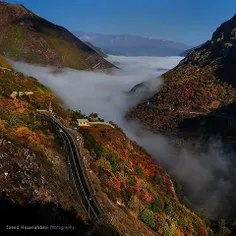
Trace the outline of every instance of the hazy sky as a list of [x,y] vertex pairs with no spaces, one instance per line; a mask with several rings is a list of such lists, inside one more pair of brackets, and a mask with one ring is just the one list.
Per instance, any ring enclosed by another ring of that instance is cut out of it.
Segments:
[[214,30],[223,22],[229,19],[235,14],[236,4],[236,0],[229,0],[225,1],[219,0],[132,0],[71,0],[67,1],[59,0],[10,0],[6,2],[17,3],[22,3],[28,8],[45,18],[53,22],[68,28],[70,30],[82,30],[87,32],[91,32],[111,34],[128,34],[159,38],[177,41],[186,43],[190,45],[197,45],[209,39]]

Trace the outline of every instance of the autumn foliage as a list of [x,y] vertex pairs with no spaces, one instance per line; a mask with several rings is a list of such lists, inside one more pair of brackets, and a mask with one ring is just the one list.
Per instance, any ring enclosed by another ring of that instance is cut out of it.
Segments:
[[167,173],[165,169],[159,165],[157,161],[152,158],[143,148],[139,146],[133,141],[129,140],[119,127],[113,129],[99,126],[101,127],[79,128],[79,132],[83,135],[86,147],[90,152],[95,154],[93,161],[90,164],[92,169],[101,180],[101,184],[109,199],[116,203],[118,201],[125,206],[125,213],[128,209],[129,214],[136,216],[153,230],[166,236],[173,235],[209,235],[210,229],[206,227],[203,221],[194,213],[180,203],[176,195],[171,178]]

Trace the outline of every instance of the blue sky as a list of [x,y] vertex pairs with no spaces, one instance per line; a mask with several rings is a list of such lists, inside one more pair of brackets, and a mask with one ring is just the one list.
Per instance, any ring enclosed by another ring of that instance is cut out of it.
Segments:
[[236,6],[236,0],[230,0],[225,1],[221,0],[117,0],[63,0],[9,0],[7,2],[24,4],[29,9],[52,22],[63,26],[71,30],[82,30],[88,32],[111,34],[125,34],[138,35],[182,42],[191,45],[197,45],[209,39],[216,28],[222,23],[230,18],[235,14]]

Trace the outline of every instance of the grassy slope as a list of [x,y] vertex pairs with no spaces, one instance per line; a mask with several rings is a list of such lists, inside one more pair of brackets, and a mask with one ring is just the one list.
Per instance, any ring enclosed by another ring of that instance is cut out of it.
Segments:
[[83,42],[93,49],[100,55],[105,58],[109,57],[103,52],[101,48],[97,47],[90,42],[86,41],[87,42]]
[[0,14],[4,16],[0,21],[0,28],[1,32],[0,39],[0,53],[14,60],[20,60],[31,63],[64,67],[82,70],[87,69],[93,69],[94,66],[100,63],[99,67],[96,69],[104,69],[115,68],[112,64],[106,61],[91,48],[86,45],[64,28],[53,24],[36,15],[20,5],[2,3],[0,6]]
[[11,70],[12,68],[6,59],[0,55],[0,67],[6,68]]

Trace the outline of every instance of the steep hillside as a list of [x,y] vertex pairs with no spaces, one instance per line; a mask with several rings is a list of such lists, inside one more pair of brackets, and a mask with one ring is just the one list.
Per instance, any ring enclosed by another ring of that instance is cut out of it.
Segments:
[[[235,53],[236,47],[236,15],[228,21],[222,24],[213,34],[212,39],[208,41],[199,48],[192,51],[181,61],[177,67],[164,74],[164,86],[148,101],[143,101],[136,107],[127,114],[128,118],[140,120],[156,131],[171,132],[178,130],[179,126],[185,119],[195,117],[200,115],[205,117],[209,115],[226,116],[230,112],[230,116],[235,116],[235,113],[232,114],[231,109],[227,109],[228,105],[236,101],[236,71],[235,67],[236,59]],[[224,115],[215,110],[225,106]],[[186,125],[184,130],[188,130],[189,127]],[[204,124],[207,128],[208,123]],[[216,113],[212,114],[213,110]],[[205,128],[199,126],[199,128]]]
[[187,55],[187,54],[193,50],[197,49],[197,48],[201,46],[197,46],[186,50],[178,55],[184,57]]
[[0,55],[0,65],[2,68],[11,69],[12,69],[12,68],[6,59]]
[[[164,168],[159,165],[146,151],[128,138],[118,126],[114,129],[104,126],[94,126],[86,128],[79,128],[79,132],[84,136],[84,158],[87,168],[92,170],[89,173],[96,191],[105,211],[111,218],[114,225],[121,231],[129,235],[210,235],[210,231],[199,217],[180,202],[178,198],[181,194],[181,189],[179,184],[174,184]],[[149,231],[147,228],[144,224],[148,225]]]
[[[10,230],[6,230],[6,225],[71,225],[75,229],[67,231],[67,235],[84,235],[90,231],[95,232],[91,235],[105,235],[99,233],[99,225],[96,229],[94,224],[88,225],[84,224],[87,217],[79,202],[77,194],[72,183],[69,181],[64,150],[61,148],[62,144],[56,133],[48,123],[43,120],[36,109],[41,108],[47,108],[51,100],[52,106],[59,116],[64,118],[69,117],[69,113],[64,109],[60,102],[53,94],[50,90],[41,84],[35,79],[14,71],[3,57],[0,55],[0,209],[1,207],[0,216],[1,220],[0,225],[0,235],[20,235]],[[64,235],[65,231],[57,230],[48,230],[44,235]],[[30,230],[26,230],[23,235],[29,235],[36,234]],[[12,96],[13,91],[19,92],[17,96]],[[22,93],[24,92],[33,92],[27,95]]]
[[[193,235],[197,232],[201,235],[209,235],[210,230],[198,216],[179,202],[178,197],[181,193],[180,188],[173,182],[165,170],[143,149],[134,142],[128,139],[119,127],[112,128],[100,126],[94,126],[87,129],[78,128],[75,135],[83,135],[85,145],[81,147],[88,173],[100,203],[104,209],[107,219],[98,224],[84,225],[86,215],[82,209],[72,183],[68,179],[65,154],[59,137],[49,124],[39,115],[37,108],[47,108],[52,101],[52,109],[65,125],[71,127],[75,126],[74,120],[85,115],[65,109],[49,89],[42,85],[34,78],[25,76],[5,67],[11,68],[7,63],[5,59],[1,57],[0,66],[0,169],[1,176],[0,181],[0,202],[1,208],[0,217],[5,219],[0,224],[0,232],[6,235],[5,224],[39,224],[73,225],[76,230],[66,235],[83,235],[89,231],[94,235],[98,235],[101,230],[103,235],[107,234],[106,228],[112,224],[121,232],[131,235],[139,235],[140,231],[144,235],[176,235],[177,231],[181,235]],[[62,235],[57,230],[50,235]],[[5,217],[6,213],[12,217]],[[15,97],[11,94],[16,91]],[[31,217],[27,217],[28,213]]]
[[108,62],[91,48],[85,44],[64,28],[56,25],[38,16],[25,8],[24,6],[20,5],[4,3],[0,3],[0,13],[1,17],[0,22],[0,29],[1,33],[0,38],[0,53],[5,56],[11,59],[31,63],[44,65],[48,66],[49,65],[57,67],[67,67],[80,70],[111,69],[115,67],[110,63]]
[[95,46],[91,43],[87,41],[83,42],[86,44],[99,54],[101,56],[105,58],[109,57],[103,52],[101,48]]

